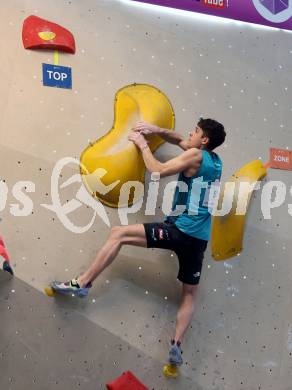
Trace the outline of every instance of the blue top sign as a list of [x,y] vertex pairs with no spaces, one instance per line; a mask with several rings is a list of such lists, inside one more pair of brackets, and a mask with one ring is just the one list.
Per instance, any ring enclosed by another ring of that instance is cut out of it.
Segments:
[[48,64],[43,63],[43,85],[45,86],[56,87],[61,88],[72,89],[72,75],[71,68],[69,67],[60,66]]

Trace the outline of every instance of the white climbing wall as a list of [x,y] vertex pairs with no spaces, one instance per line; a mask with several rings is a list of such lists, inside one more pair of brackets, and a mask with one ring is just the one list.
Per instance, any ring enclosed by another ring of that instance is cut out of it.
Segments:
[[[223,180],[228,179],[237,168],[254,159],[269,160],[269,147],[292,148],[292,77],[292,33],[227,21],[135,6],[126,2],[110,0],[53,0],[49,2],[12,0],[1,6],[1,24],[0,149],[1,153],[0,176],[9,189],[6,205],[2,193],[0,232],[5,237],[17,277],[40,292],[52,279],[65,280],[76,275],[88,265],[108,234],[108,227],[97,217],[91,229],[83,234],[76,234],[65,228],[55,213],[40,204],[51,204],[51,174],[56,162],[65,156],[79,157],[85,147],[109,131],[113,123],[113,100],[117,89],[132,83],[148,83],[160,88],[172,102],[176,115],[176,129],[187,136],[200,116],[216,118],[225,125],[228,134],[226,142],[218,151],[224,162]],[[291,239],[292,217],[288,213],[288,205],[292,203],[291,184],[292,172],[271,169],[263,184],[273,180],[283,182],[288,190],[283,205],[272,210],[270,220],[264,219],[261,210],[261,190],[253,198],[247,221],[243,253],[229,262],[215,263],[207,250],[194,320],[183,347],[185,363],[180,380],[176,384],[163,381],[155,375],[147,378],[149,388],[219,390],[291,390],[292,342],[292,243]],[[180,295],[176,259],[171,252],[124,247],[117,261],[97,281],[88,300],[72,303],[68,308],[134,347],[160,365],[165,362]],[[23,49],[21,38],[22,21],[31,14],[59,23],[70,30],[76,38],[76,55],[60,54],[59,64],[72,67],[73,90],[42,87],[41,63],[53,63],[53,52],[29,51]],[[35,191],[29,195],[33,202],[33,211],[27,217],[12,216],[11,203],[19,203],[12,194],[13,186],[22,179],[35,182]],[[82,227],[92,219],[92,210],[83,206],[69,217]],[[163,161],[180,153],[174,146],[163,145],[155,155]],[[145,216],[142,210],[130,217],[131,223],[163,219],[158,208],[155,216]],[[60,190],[63,203],[73,199],[80,185],[74,184]],[[120,224],[116,210],[106,208],[112,225]],[[63,180],[78,172],[78,166],[64,167]],[[163,179],[161,190],[170,179]],[[88,389],[84,381],[80,387]],[[60,310],[58,301],[54,310]],[[122,357],[127,360],[127,350]],[[55,388],[45,383],[48,389]]]

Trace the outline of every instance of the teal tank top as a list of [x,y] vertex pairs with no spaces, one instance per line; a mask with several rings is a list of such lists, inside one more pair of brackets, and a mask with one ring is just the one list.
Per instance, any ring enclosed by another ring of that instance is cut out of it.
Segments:
[[[211,216],[212,204],[218,193],[222,171],[222,162],[219,156],[215,153],[202,150],[202,161],[198,172],[193,177],[187,177],[182,173],[179,174],[178,181],[175,191],[170,215],[166,217],[166,221],[174,222],[178,229],[188,235],[204,240],[209,240],[211,232]],[[183,209],[184,211],[178,211]]]

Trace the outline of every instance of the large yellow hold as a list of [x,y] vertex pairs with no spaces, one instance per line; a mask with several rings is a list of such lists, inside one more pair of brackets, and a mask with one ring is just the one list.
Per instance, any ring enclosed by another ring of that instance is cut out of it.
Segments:
[[[138,200],[143,196],[143,190],[138,188],[138,193],[135,193],[135,197],[131,196],[127,201],[119,202],[120,191],[123,184],[130,181],[137,181],[144,184],[145,167],[143,159],[140,152],[134,144],[127,139],[133,127],[140,121],[145,121],[163,128],[174,129],[175,121],[175,117],[172,106],[166,95],[156,88],[150,85],[144,84],[132,84],[121,89],[116,93],[114,110],[115,114],[113,127],[107,134],[85,149],[81,156],[81,172],[83,181],[89,192],[103,203],[111,207],[120,207],[129,206],[133,203],[133,199]],[[153,152],[165,141],[161,138],[155,135],[148,138],[151,151]]]
[[[220,193],[218,205],[222,205],[223,197],[232,201],[232,207],[229,213],[223,216],[215,215],[212,224],[212,234],[211,238],[212,250],[212,255],[215,260],[223,260],[228,259],[237,255],[242,251],[242,246],[244,234],[246,215],[253,190],[253,185],[258,181],[263,179],[267,175],[267,170],[260,160],[254,160],[245,165],[235,172],[225,185]],[[240,213],[239,207],[241,202],[244,212]],[[245,183],[245,184],[239,192],[240,186],[239,185]]]

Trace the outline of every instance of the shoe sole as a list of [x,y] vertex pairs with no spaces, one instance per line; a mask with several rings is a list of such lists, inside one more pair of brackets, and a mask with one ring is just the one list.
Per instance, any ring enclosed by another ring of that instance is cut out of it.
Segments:
[[88,293],[89,292],[77,291],[79,290],[71,291],[73,290],[59,288],[53,284],[52,283],[51,288],[55,293],[68,296],[72,296],[74,297],[76,296],[80,298],[83,298],[87,297]]

